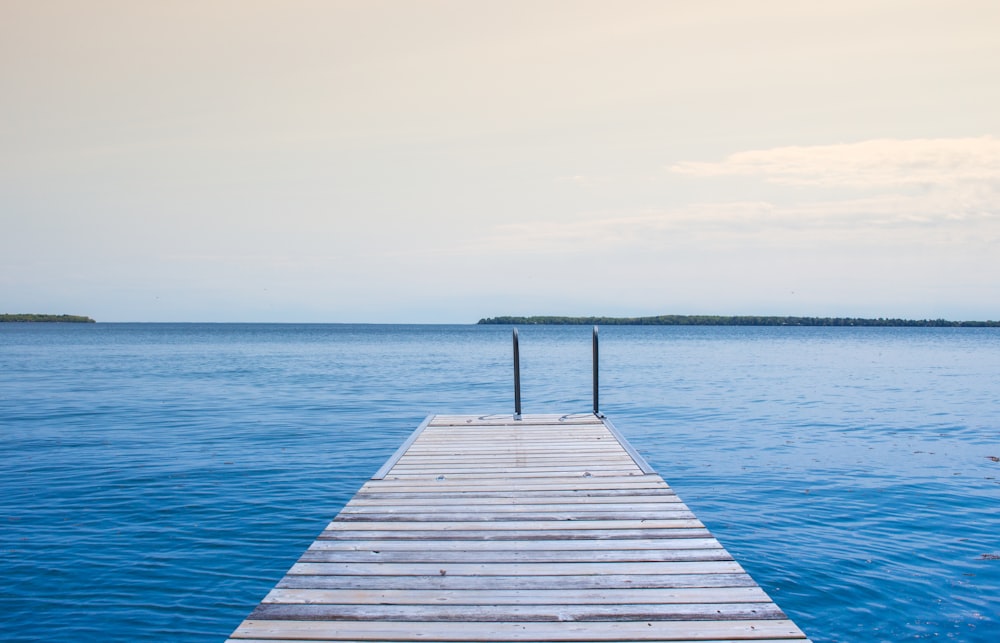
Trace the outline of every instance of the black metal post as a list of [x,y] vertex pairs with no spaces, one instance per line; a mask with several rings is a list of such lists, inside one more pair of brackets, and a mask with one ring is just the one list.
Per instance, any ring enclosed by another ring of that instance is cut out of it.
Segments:
[[519,358],[518,330],[514,327],[512,336],[513,340],[514,381],[514,398],[515,406],[514,419],[518,420],[521,419],[520,375]]
[[599,409],[599,359],[598,336],[598,328],[595,324],[593,328],[593,339],[592,343],[593,347],[593,409],[594,414],[599,417],[601,416]]

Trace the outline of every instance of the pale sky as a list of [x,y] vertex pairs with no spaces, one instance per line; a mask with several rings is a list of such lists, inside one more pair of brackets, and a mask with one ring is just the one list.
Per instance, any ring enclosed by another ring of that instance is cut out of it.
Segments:
[[0,312],[75,313],[110,321],[467,322],[494,315],[752,314],[976,319],[1000,319],[1000,3],[995,0],[563,1],[212,1],[0,0]]

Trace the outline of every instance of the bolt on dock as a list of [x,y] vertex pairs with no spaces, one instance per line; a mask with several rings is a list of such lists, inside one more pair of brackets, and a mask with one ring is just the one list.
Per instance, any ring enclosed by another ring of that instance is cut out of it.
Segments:
[[712,641],[808,641],[805,635],[752,579],[603,415],[597,412],[595,330],[595,414],[520,415],[519,395],[515,415],[460,416],[440,415],[427,418],[376,475],[365,484],[229,639],[233,641],[495,641]]

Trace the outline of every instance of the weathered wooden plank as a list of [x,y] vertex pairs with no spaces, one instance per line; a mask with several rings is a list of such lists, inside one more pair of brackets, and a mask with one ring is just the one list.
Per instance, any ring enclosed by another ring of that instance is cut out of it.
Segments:
[[443,414],[434,416],[431,424],[436,427],[442,427],[470,425],[489,427],[500,425],[520,427],[527,426],[535,427],[545,425],[602,425],[601,420],[588,413],[578,413],[574,414],[532,414],[516,421],[512,415],[497,414],[476,416]]
[[567,488],[575,488],[570,481],[599,483],[608,488],[615,484],[614,480],[625,478],[631,479],[631,484],[657,484],[657,488],[664,488],[666,483],[639,476],[636,470],[615,466],[603,469],[596,468],[592,469],[514,472],[504,473],[500,470],[512,468],[512,463],[506,462],[495,466],[482,463],[473,471],[460,471],[449,465],[432,465],[426,468],[408,469],[390,473],[377,483],[397,483],[400,488],[404,490],[410,486],[431,487],[431,490],[446,491],[450,489],[441,489],[441,483],[446,481],[449,485],[490,486],[498,488],[497,480],[504,477],[510,484],[523,485],[546,485],[535,489],[549,489],[560,486]]
[[298,562],[380,562],[384,563],[407,562],[481,562],[485,561],[497,563],[510,562],[622,562],[700,560],[733,560],[722,546],[698,548],[688,547],[649,549],[528,549],[524,550],[510,549],[454,549],[450,550],[432,549],[425,550],[413,549],[378,549],[350,550],[315,548],[311,547],[304,552]]
[[[580,457],[552,455],[509,454],[499,454],[491,456],[480,456],[476,458],[449,459],[445,457],[423,458],[406,458],[400,462],[406,466],[415,465],[422,465],[441,468],[446,471],[456,465],[467,466],[475,466],[508,467],[521,465],[526,466],[546,466],[562,464],[576,464],[580,462]],[[616,455],[610,456],[596,456],[587,460],[596,464],[603,464],[621,467],[624,475],[637,475],[641,472],[628,457]]]
[[503,445],[503,442],[496,439],[510,437],[512,441],[523,443],[543,443],[549,440],[567,442],[579,437],[583,440],[599,439],[609,441],[615,441],[605,425],[567,425],[547,427],[537,425],[530,427],[476,427],[469,429],[458,427],[430,428],[421,438],[421,445],[432,443],[450,444],[459,442]]
[[616,521],[695,519],[694,514],[687,510],[646,510],[640,509],[620,511],[604,511],[597,509],[589,511],[581,510],[548,511],[544,510],[536,511],[529,508],[518,508],[514,511],[492,511],[467,507],[456,508],[454,512],[440,511],[430,515],[422,513],[382,511],[374,509],[367,511],[341,512],[336,520],[344,522],[374,522],[400,520],[411,522],[480,521],[496,522],[501,521]]
[[601,439],[613,443],[617,441],[604,424],[594,425],[566,425],[548,428],[539,426],[534,426],[528,429],[521,427],[478,427],[467,429],[456,427],[437,428],[432,426],[421,438],[421,445],[429,443],[451,444],[456,443],[478,443],[505,446],[508,442],[495,440],[497,436],[511,436],[519,443],[571,442],[578,438],[585,440]]
[[[615,503],[552,503],[548,504],[536,503],[519,504],[501,503],[478,503],[472,504],[468,501],[464,504],[442,504],[437,508],[440,512],[471,511],[490,513],[561,512],[576,511],[583,513],[608,512],[667,512],[674,513],[679,511],[688,512],[687,507],[678,500],[670,502]],[[355,502],[351,501],[339,514],[368,514],[374,512],[398,514],[428,514],[429,505],[409,505]]]
[[[629,527],[623,524],[616,525],[610,524],[625,521],[666,519],[670,520],[694,518],[693,514],[686,516],[682,515],[691,511],[683,502],[672,503],[640,503],[624,508],[612,503],[610,509],[602,509],[600,505],[576,504],[567,503],[563,509],[556,509],[559,505],[539,505],[545,509],[536,509],[530,504],[520,505],[492,504],[480,506],[468,505],[444,505],[433,515],[390,505],[355,506],[349,511],[345,511],[335,517],[334,522],[350,522],[358,518],[368,519],[376,515],[384,515],[393,522],[411,519],[415,522],[429,521],[445,523],[481,520],[480,516],[488,514],[500,514],[497,520],[520,520],[526,522],[558,521],[564,519],[562,515],[568,513],[594,516],[598,514],[620,514],[624,516],[619,519],[603,518],[606,527],[620,529]],[[466,508],[477,516],[462,516],[444,519],[440,516],[464,513]],[[533,517],[528,514],[539,515],[543,517]],[[599,520],[593,517],[589,520]]]
[[[620,445],[603,427],[587,431],[567,427],[561,428],[559,433],[535,434],[528,438],[522,433],[514,432],[490,431],[479,436],[462,436],[450,431],[436,435],[429,433],[420,437],[405,453],[409,454],[423,451],[467,449],[473,452],[477,451],[492,452],[520,449],[531,449],[549,452],[559,448],[617,450],[623,450]],[[566,431],[572,431],[572,435],[566,436]]]
[[601,435],[595,433],[590,436],[580,436],[570,440],[539,437],[529,441],[512,434],[507,436],[503,435],[491,436],[490,440],[457,440],[453,438],[446,440],[421,439],[406,451],[405,456],[436,455],[460,455],[468,452],[470,456],[525,452],[546,454],[555,453],[562,449],[578,450],[582,452],[607,452],[622,453],[626,452],[607,434]]
[[594,432],[589,435],[574,436],[570,439],[552,436],[537,436],[529,441],[516,434],[501,434],[479,439],[458,439],[454,436],[450,436],[446,439],[421,438],[403,455],[439,455],[452,452],[456,455],[468,452],[472,455],[514,452],[554,453],[562,449],[603,452],[625,452],[606,431],[602,434]]
[[296,638],[304,640],[337,640],[460,641],[467,642],[490,641],[713,641],[728,639],[751,640],[755,637],[772,638],[806,638],[790,620],[716,621],[645,621],[583,622],[511,622],[507,623],[362,621],[343,621],[334,626],[324,621],[280,621],[248,619],[237,629],[232,638]]
[[561,502],[568,498],[601,498],[645,496],[673,495],[673,491],[665,484],[638,488],[631,486],[623,489],[607,488],[587,489],[565,488],[556,488],[514,491],[507,489],[481,490],[471,491],[442,490],[438,491],[434,489],[413,491],[406,486],[400,486],[395,488],[375,491],[359,491],[356,497],[368,498],[418,499],[440,498],[444,499],[453,498],[469,499],[492,498],[520,499],[541,498],[553,498]]
[[289,570],[288,575],[433,575],[512,576],[520,575],[549,576],[592,574],[644,575],[693,574],[727,574],[743,572],[742,568],[734,561],[671,562],[613,563],[495,563],[491,562],[477,563],[450,563],[445,566],[434,563],[295,563]]
[[[467,458],[456,456],[423,456],[405,457],[399,462],[402,468],[412,467],[435,468],[449,470],[453,468],[487,467],[496,468],[533,467],[539,468],[563,466],[578,466],[582,459],[580,456],[568,456],[564,454],[537,454],[512,453],[508,454],[493,454]],[[601,466],[622,471],[621,475],[638,475],[642,473],[629,457],[618,454],[603,454],[586,458],[585,461],[595,466]]]
[[404,475],[423,475],[432,477],[443,474],[450,478],[454,474],[459,477],[472,473],[495,480],[502,476],[495,475],[497,470],[518,468],[553,469],[542,473],[547,475],[538,475],[539,471],[518,471],[519,474],[535,474],[526,477],[544,478],[553,477],[575,478],[588,474],[615,477],[639,477],[641,471],[630,462],[624,459],[595,459],[591,461],[593,468],[557,470],[560,464],[566,463],[578,466],[579,459],[565,459],[560,461],[527,457],[514,456],[489,460],[465,460],[459,464],[439,461],[413,462],[404,462],[405,468],[387,474],[384,479],[391,479]]
[[[623,475],[632,470],[616,464],[608,465],[599,464],[585,467],[575,464],[569,466],[557,465],[516,467],[517,466],[480,466],[472,467],[465,464],[448,468],[448,475],[475,474],[496,476],[539,474],[547,475],[556,474],[563,474],[571,477],[582,476],[587,473],[604,475],[611,474]],[[398,466],[393,468],[393,476],[423,474],[440,474],[441,467],[434,465],[417,465],[413,466]]]
[[708,537],[684,537],[680,538],[600,540],[595,539],[579,540],[506,540],[502,541],[449,539],[441,541],[429,540],[423,541],[358,539],[354,540],[317,540],[308,548],[312,550],[333,551],[454,551],[472,552],[483,551],[495,552],[511,550],[516,551],[542,550],[547,551],[599,551],[705,549],[723,548],[716,539]]
[[[519,520],[497,521],[489,523],[489,530],[496,531],[529,531],[622,530],[642,530],[662,528],[699,528],[705,526],[696,519],[670,519],[643,520],[609,520],[605,521],[593,520],[547,520],[523,521]],[[471,521],[449,521],[445,522],[423,521],[375,521],[363,523],[335,519],[328,526],[326,531],[335,531],[342,529],[354,531],[368,529],[379,531],[433,530],[443,532],[471,530],[483,530],[483,522]]]
[[617,441],[604,426],[596,426],[592,428],[572,427],[561,427],[556,431],[533,431],[529,434],[521,430],[487,429],[479,429],[475,432],[462,433],[453,429],[440,430],[430,429],[407,450],[422,450],[437,447],[444,449],[451,449],[457,446],[493,450],[511,448],[530,447],[551,450],[553,445],[570,446],[604,445],[618,447]]
[[[549,494],[538,496],[513,496],[508,494],[500,497],[480,497],[473,500],[477,506],[499,506],[554,505],[565,507],[572,505],[591,505],[600,506],[607,505],[630,506],[643,504],[686,506],[674,493],[664,493],[624,496],[617,495],[555,496]],[[466,505],[473,501],[467,493],[449,497],[440,497],[445,494],[427,494],[423,496],[411,494],[403,499],[396,495],[377,497],[372,494],[358,494],[344,507],[373,506],[386,506],[409,507],[415,510],[458,505]]]
[[[433,479],[442,474],[447,478],[455,480],[462,478],[489,478],[495,481],[502,477],[529,477],[543,479],[551,477],[560,478],[574,478],[586,476],[621,477],[638,478],[641,472],[630,461],[621,460],[591,460],[592,468],[558,470],[559,464],[553,460],[534,459],[527,457],[510,457],[491,461],[479,460],[467,460],[458,465],[446,462],[404,463],[405,467],[387,474],[382,480],[390,480],[403,476],[423,475],[429,479]],[[518,475],[498,475],[498,470],[509,469],[518,469],[519,467],[537,469],[542,471],[515,471]],[[560,462],[576,464],[580,461],[567,459]]]
[[[468,449],[471,454],[527,450],[545,453],[554,452],[560,449],[571,449],[624,452],[620,445],[609,432],[602,427],[591,430],[579,430],[568,427],[558,433],[536,434],[528,438],[522,433],[511,431],[493,431],[477,436],[463,436],[451,434],[431,435],[424,435],[408,449],[406,454],[433,454],[450,451],[463,452]],[[572,431],[573,435],[569,436],[565,435],[565,431]]]
[[[551,441],[547,443],[525,442],[510,438],[505,445],[490,445],[486,442],[476,445],[467,443],[465,444],[449,441],[446,446],[439,446],[431,442],[421,444],[408,450],[403,456],[411,458],[428,457],[444,457],[457,458],[467,455],[472,458],[501,455],[556,455],[569,451],[596,455],[607,454],[627,454],[618,445],[606,439],[596,438],[586,441],[555,442]],[[503,436],[495,436],[494,440],[504,440]]]
[[681,604],[659,603],[598,605],[519,605],[397,605],[375,604],[368,605],[284,604],[262,603],[248,618],[255,619],[354,621],[365,620],[436,622],[446,621],[481,622],[550,622],[583,621],[594,622],[632,620],[659,621],[678,620],[701,620],[722,621],[737,620],[782,619],[787,617],[770,601],[754,603],[701,604]]
[[[609,470],[621,470],[620,476],[637,476],[648,475],[652,477],[659,477],[654,474],[644,473],[631,458],[620,453],[603,453],[585,457],[564,452],[551,454],[535,453],[510,453],[482,454],[475,457],[466,457],[442,455],[433,455],[406,457],[400,461],[399,465],[402,470],[413,468],[423,469],[434,468],[445,468],[457,470],[484,467],[514,469],[520,471],[527,468],[554,469],[564,468],[570,471],[577,469],[588,471],[590,467],[603,467]],[[572,473],[561,476],[554,472],[554,477],[573,477]]]
[[472,493],[495,492],[513,494],[537,491],[553,493],[564,492],[576,492],[576,495],[583,495],[587,492],[607,491],[612,492],[652,490],[666,490],[670,488],[665,483],[646,476],[580,476],[539,479],[534,478],[510,480],[504,483],[483,479],[450,479],[445,472],[433,478],[392,480],[382,480],[366,483],[362,493]]
[[574,427],[559,427],[559,431],[533,431],[530,435],[521,430],[482,429],[475,433],[463,433],[450,429],[438,431],[432,429],[422,435],[407,451],[418,450],[427,450],[437,447],[444,449],[453,449],[457,447],[493,451],[517,448],[534,448],[551,451],[555,445],[572,448],[592,446],[619,447],[611,433],[604,426],[589,429]]
[[537,448],[551,450],[556,445],[571,447],[593,445],[619,446],[611,433],[603,425],[588,429],[579,427],[561,427],[556,431],[532,430],[530,434],[520,429],[480,429],[473,433],[463,433],[454,429],[440,430],[431,429],[420,437],[411,448],[420,450],[438,446],[444,449],[450,449],[456,446],[494,450],[513,448]]
[[370,529],[370,523],[340,523],[341,528],[334,530],[327,529],[318,536],[319,541],[338,540],[352,540],[365,538],[425,541],[429,540],[476,539],[492,541],[525,540],[529,539],[541,541],[558,540],[591,540],[613,541],[617,539],[656,538],[668,539],[691,537],[699,538],[709,536],[709,531],[702,526],[694,527],[687,527],[681,524],[665,528],[645,528],[609,530],[605,529],[570,529],[558,530],[542,529],[526,530],[520,529],[504,530],[492,529],[485,525],[480,529],[457,529],[446,531],[431,528],[404,530],[388,530]]
[[443,605],[573,605],[618,604],[754,603],[768,601],[767,594],[757,586],[742,587],[618,589],[542,589],[512,590],[490,589],[486,590],[400,589],[367,590],[351,589],[274,589],[264,598],[263,603],[294,604],[338,604]]
[[[733,638],[712,640],[711,643],[744,643],[750,639],[755,643],[787,643],[791,640],[795,641],[806,640],[798,638],[791,639],[784,637],[779,639],[771,638],[759,638],[755,637],[751,639],[743,638],[737,639]],[[266,639],[248,638],[240,638],[238,643],[302,643],[304,639],[270,638]],[[356,639],[326,639],[310,639],[311,643],[369,643]],[[675,638],[670,640],[664,639],[648,639],[642,643],[685,643]],[[392,641],[385,639],[378,639],[378,643],[408,643],[398,640]],[[420,639],[424,643],[450,643],[444,641],[429,639]],[[226,643],[236,643],[237,639],[227,639]],[[687,639],[686,643],[691,643],[691,639]],[[577,642],[582,639],[572,639]],[[500,642],[504,643],[513,643],[511,642]]]
[[721,574],[655,574],[633,575],[612,574],[596,575],[590,574],[557,576],[553,575],[538,576],[528,575],[506,576],[464,576],[451,574],[427,576],[385,576],[335,575],[324,576],[306,575],[287,575],[279,581],[277,588],[298,589],[358,589],[371,590],[394,589],[406,590],[417,589],[444,590],[578,590],[708,588],[743,587],[756,587],[754,581],[745,573]]
[[521,562],[526,563],[560,563],[571,562],[586,563],[609,562],[665,562],[696,561],[728,561],[732,559],[728,552],[721,548],[695,549],[563,550],[459,550],[449,551],[433,550],[419,551],[380,550],[334,551],[309,548],[300,558],[298,562],[353,563],[381,563],[426,562],[435,564],[488,562],[493,563]]
[[451,486],[473,490],[484,487],[491,487],[510,491],[533,490],[544,490],[556,487],[579,488],[630,488],[645,484],[661,488],[666,486],[665,482],[657,476],[635,474],[587,475],[586,469],[582,475],[559,474],[532,481],[506,480],[465,480],[448,478],[446,470],[439,477],[422,482],[415,481],[373,480],[365,483],[362,488],[365,492],[403,487],[421,487],[439,491],[449,491]]
[[404,453],[404,457],[449,455],[454,457],[463,456],[475,457],[479,455],[490,455],[510,453],[536,454],[549,454],[558,453],[565,449],[572,449],[574,453],[587,454],[622,453],[623,449],[612,441],[598,437],[589,440],[579,439],[562,441],[554,440],[528,442],[517,440],[512,440],[497,444],[495,435],[490,441],[464,442],[453,440],[442,441],[438,443],[431,441],[423,441],[411,447]]
[[551,451],[558,447],[568,448],[589,447],[620,448],[609,432],[603,427],[584,429],[576,427],[560,427],[558,432],[534,432],[529,436],[520,431],[491,430],[465,434],[451,430],[435,432],[431,430],[420,437],[406,452],[430,451],[434,449],[451,450],[460,449],[483,450],[491,452],[505,449],[528,448]]
[[561,478],[544,481],[522,481],[503,483],[484,481],[450,480],[445,475],[439,480],[418,481],[402,480],[379,480],[377,484],[369,482],[364,487],[366,492],[394,490],[429,491],[524,491],[572,490],[627,489],[665,489],[667,484],[643,476],[625,477],[604,477],[590,478],[583,476],[571,479]]
[[494,497],[499,497],[536,492],[582,496],[588,493],[608,492],[600,495],[611,495],[624,492],[642,492],[648,490],[668,490],[666,484],[648,481],[608,483],[599,478],[582,478],[576,483],[549,484],[519,481],[511,482],[507,485],[493,484],[469,484],[461,480],[409,481],[405,480],[379,481],[380,486],[370,486],[365,488],[365,493],[423,494],[430,493],[452,494],[461,493],[469,497],[476,497],[470,494],[494,494]]

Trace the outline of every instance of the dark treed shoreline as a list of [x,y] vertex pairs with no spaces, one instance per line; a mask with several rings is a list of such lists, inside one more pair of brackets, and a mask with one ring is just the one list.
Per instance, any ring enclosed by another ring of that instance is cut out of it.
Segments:
[[27,313],[25,314],[0,314],[0,322],[43,322],[50,323],[54,322],[69,323],[96,323],[95,320],[89,317],[76,315],[69,315],[35,314]]
[[952,321],[941,319],[914,320],[891,318],[809,317],[783,316],[725,316],[703,315],[661,315],[645,317],[581,317],[559,316],[502,316],[480,319],[477,324],[524,325],[668,325],[675,326],[686,325],[709,326],[838,326],[905,327],[1000,327],[1000,321]]
[[[938,328],[959,327],[1000,327],[1000,321],[956,321],[941,319],[929,319],[917,320],[893,318],[813,317],[785,316],[728,316],[706,315],[661,315],[644,317],[564,316],[500,316],[479,319],[477,325],[639,325],[662,326],[805,326],[828,327],[934,327]],[[87,323],[96,323],[94,319],[86,316],[61,314],[9,314],[0,314],[0,322]]]

